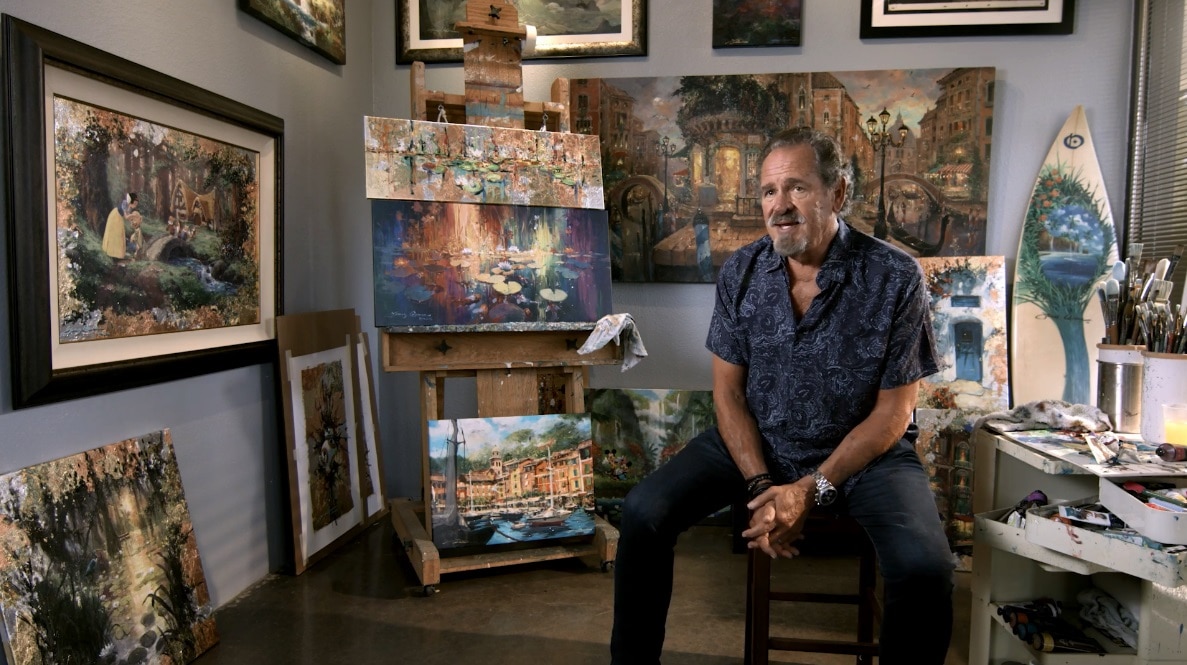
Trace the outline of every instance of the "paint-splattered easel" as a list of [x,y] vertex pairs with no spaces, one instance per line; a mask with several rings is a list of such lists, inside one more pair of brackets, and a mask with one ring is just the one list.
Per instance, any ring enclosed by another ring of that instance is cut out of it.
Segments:
[[[455,377],[475,377],[478,396],[478,418],[585,411],[584,392],[589,366],[617,364],[622,360],[622,348],[611,344],[584,356],[576,351],[595,324],[551,324],[548,329],[490,331],[481,326],[450,326],[447,330],[389,329],[381,334],[381,352],[384,371],[419,371],[422,436],[422,489],[427,494],[431,488],[428,445],[428,421],[444,418],[444,379]],[[423,62],[413,62],[411,73],[412,119],[455,123],[464,117],[466,124],[569,132],[569,80],[557,79],[551,87],[552,102],[525,102],[523,98],[522,53],[528,30],[519,25],[517,8],[508,0],[468,0],[466,18],[455,26],[464,41],[465,95],[425,90]],[[618,531],[608,523],[597,517],[592,542],[442,558],[432,539],[427,496],[420,499],[402,498],[391,500],[391,520],[427,596],[434,592],[442,574],[538,561],[580,557],[597,557],[606,571],[616,556]]]

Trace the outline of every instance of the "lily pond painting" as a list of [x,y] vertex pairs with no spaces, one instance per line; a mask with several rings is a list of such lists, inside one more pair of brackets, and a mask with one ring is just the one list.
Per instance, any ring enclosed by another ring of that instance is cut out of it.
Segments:
[[716,424],[712,391],[661,389],[589,389],[586,395],[586,403],[591,414],[594,439],[594,470],[597,487],[597,508],[599,513],[615,524],[620,520],[623,498],[641,479],[669,460],[693,437]]
[[580,538],[594,534],[594,479],[589,414],[554,414],[531,416],[434,420],[428,426],[430,491],[429,504],[434,545],[457,554],[492,548],[507,549],[543,542]]
[[260,320],[259,153],[117,112],[56,96],[54,100],[54,160],[56,191],[56,272],[59,343],[66,343],[255,324]]
[[593,322],[612,311],[606,211],[579,209],[379,200],[372,203],[376,326],[510,325],[547,327],[551,323]]
[[175,665],[191,662],[218,641],[207,587],[168,429],[37,465],[0,476],[0,588],[7,660],[14,665],[48,665],[55,663],[155,663]]
[[553,132],[375,117],[365,117],[364,134],[367,197],[374,199],[401,199],[587,208],[603,209],[602,175],[598,137],[567,132]]

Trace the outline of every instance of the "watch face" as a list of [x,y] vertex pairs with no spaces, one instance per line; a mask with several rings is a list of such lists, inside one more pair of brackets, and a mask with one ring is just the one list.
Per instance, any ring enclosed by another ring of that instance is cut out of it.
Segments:
[[831,505],[837,499],[837,490],[831,486],[822,490],[818,491],[817,500],[818,505],[823,506]]

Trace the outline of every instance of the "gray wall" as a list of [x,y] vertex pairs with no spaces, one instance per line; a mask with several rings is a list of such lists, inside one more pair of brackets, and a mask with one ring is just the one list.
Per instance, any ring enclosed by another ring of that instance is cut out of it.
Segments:
[[[293,313],[353,306],[372,335],[369,208],[364,198],[360,119],[365,114],[408,117],[408,68],[395,65],[394,0],[347,0],[347,67],[338,67],[235,8],[235,1],[165,2],[150,0],[0,0],[0,10],[283,118],[285,122],[284,308]],[[802,48],[721,50],[710,49],[710,0],[650,0],[648,57],[528,62],[525,66],[526,98],[543,101],[554,78],[992,66],[997,68],[994,148],[991,163],[988,253],[1014,256],[1026,201],[1043,156],[1074,105],[1084,104],[1116,215],[1123,209],[1132,13],[1131,2],[1080,0],[1074,35],[1055,37],[950,38],[859,41],[858,2],[805,2]],[[0,474],[164,427],[170,427],[214,603],[221,605],[286,561],[288,512],[272,365],[257,366],[50,406],[12,411],[9,381],[8,303],[0,297]],[[709,388],[709,360],[703,346],[713,290],[710,285],[614,284],[615,310],[634,314],[652,355],[635,369],[597,368],[591,381],[595,387]],[[388,495],[411,495],[419,492],[420,462],[416,380],[412,375],[385,375],[377,377]],[[430,65],[426,83],[433,89],[462,92],[461,65]],[[7,293],[7,275],[2,275],[0,292]]]

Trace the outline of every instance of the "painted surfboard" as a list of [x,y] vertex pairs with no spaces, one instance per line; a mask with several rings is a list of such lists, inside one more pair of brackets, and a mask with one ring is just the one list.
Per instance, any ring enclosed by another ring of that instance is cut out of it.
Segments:
[[1026,210],[1016,263],[1012,302],[1011,367],[1012,402],[1015,406],[1039,399],[1062,399],[1071,403],[1092,404],[1095,400],[1096,364],[1093,350],[1106,331],[1096,294],[1118,256],[1113,218],[1083,107],[1077,106],[1061,129],[1042,164]]

